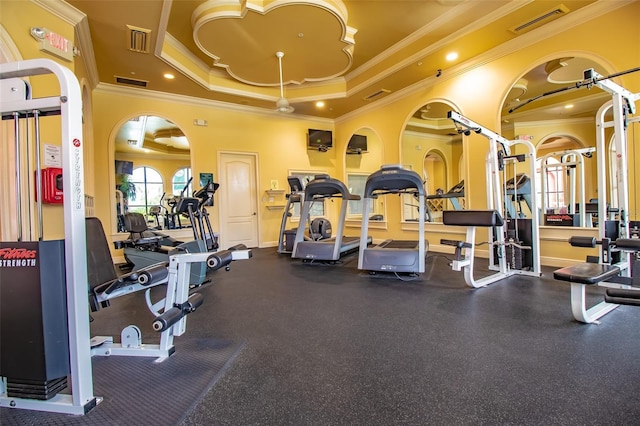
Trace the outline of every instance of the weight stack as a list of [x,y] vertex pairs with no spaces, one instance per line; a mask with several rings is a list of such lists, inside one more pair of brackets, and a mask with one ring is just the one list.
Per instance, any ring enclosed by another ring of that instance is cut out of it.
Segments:
[[507,262],[510,266],[511,269],[516,270],[521,270],[524,268],[523,255],[522,250],[518,247],[507,245],[505,248],[505,253]]
[[64,240],[17,242],[0,242],[0,376],[7,378],[7,396],[44,400],[50,399],[67,386],[67,377],[70,371],[66,293]]

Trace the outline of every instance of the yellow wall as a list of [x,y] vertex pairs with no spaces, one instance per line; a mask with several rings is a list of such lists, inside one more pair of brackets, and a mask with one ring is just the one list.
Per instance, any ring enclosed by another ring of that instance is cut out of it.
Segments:
[[[10,36],[22,59],[30,59],[43,58],[50,59],[73,70],[75,62],[69,62],[39,50],[38,43],[30,34],[30,28],[36,23],[40,26],[45,27],[70,40],[74,40],[74,27],[64,20],[54,16],[32,2],[22,1],[3,1],[0,7],[0,23]],[[58,239],[64,237],[63,218],[63,209],[61,205],[53,204],[43,204],[43,215],[44,235],[45,239]],[[44,145],[61,145],[61,129],[60,120],[56,117],[43,117],[39,120],[41,147],[41,155],[44,155]],[[55,76],[49,74],[28,78],[34,98],[60,95],[60,89]],[[29,146],[32,147],[29,154],[30,164],[23,164],[23,169],[29,167],[30,171],[28,175],[31,180],[27,182],[26,178],[22,177],[23,183],[22,193],[23,201],[34,199],[34,184],[35,157],[33,149],[35,145],[33,124],[31,124]],[[3,201],[3,207],[0,214],[15,215],[15,185],[3,186],[0,196]],[[30,226],[24,221],[24,239],[38,238],[38,229],[36,209],[31,207],[31,222]],[[3,136],[13,140],[13,131],[6,133],[7,126],[13,126],[8,122],[3,122]],[[3,154],[2,162],[4,167],[5,161],[11,162],[15,161]],[[10,238],[16,238],[17,230],[13,229],[8,233]],[[27,157],[26,151],[21,154],[23,162]],[[24,135],[22,145],[26,146],[26,140]],[[28,206],[24,205],[23,212],[27,211]],[[30,19],[21,19],[17,17],[27,17]]]

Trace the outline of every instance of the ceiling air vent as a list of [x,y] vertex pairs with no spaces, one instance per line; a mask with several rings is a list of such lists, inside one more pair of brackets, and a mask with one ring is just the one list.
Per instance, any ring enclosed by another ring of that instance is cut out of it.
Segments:
[[568,13],[570,11],[565,5],[561,4],[548,11],[530,19],[523,23],[514,27],[510,28],[510,31],[516,34],[520,34],[527,31],[532,30],[543,25],[552,21]]
[[127,24],[127,47],[130,51],[142,53],[149,53],[150,36],[151,30],[133,26]]
[[148,84],[148,81],[143,80],[139,80],[130,78],[115,76],[115,79],[116,83],[121,84],[139,87],[146,88]]
[[386,89],[381,89],[363,98],[364,100],[369,101],[375,100],[375,99],[379,97],[387,94],[391,92],[390,90]]

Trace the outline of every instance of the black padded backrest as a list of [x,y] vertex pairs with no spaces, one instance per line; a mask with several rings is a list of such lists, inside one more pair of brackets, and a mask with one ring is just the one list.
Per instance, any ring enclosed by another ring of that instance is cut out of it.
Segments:
[[99,219],[94,217],[90,217],[86,219],[86,236],[87,242],[86,244],[87,258],[88,284],[91,289],[99,285],[117,278],[117,276],[111,255],[108,242],[101,223]]
[[148,229],[146,221],[143,215],[139,213],[127,213],[123,216],[123,220],[124,226],[126,231],[132,233],[142,233]]
[[468,226],[485,227],[492,227],[501,226],[504,224],[503,219],[499,212],[495,210],[447,210],[443,212],[443,223],[446,225]]

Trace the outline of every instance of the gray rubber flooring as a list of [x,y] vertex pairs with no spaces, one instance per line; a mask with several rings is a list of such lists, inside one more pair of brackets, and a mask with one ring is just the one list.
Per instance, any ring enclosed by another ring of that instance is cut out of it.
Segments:
[[246,340],[247,345],[230,369],[188,416],[183,425],[624,425],[640,425],[640,309],[624,305],[603,318],[600,326],[577,323],[571,313],[568,284],[552,279],[553,268],[545,268],[543,279],[515,276],[478,290],[465,286],[462,274],[451,270],[445,256],[429,253],[426,273],[417,281],[406,281],[372,278],[357,271],[357,256],[349,256],[342,265],[306,265],[268,249],[259,249],[251,260],[234,263],[231,272],[215,272],[214,283],[203,289],[206,304],[189,319],[188,334]]

